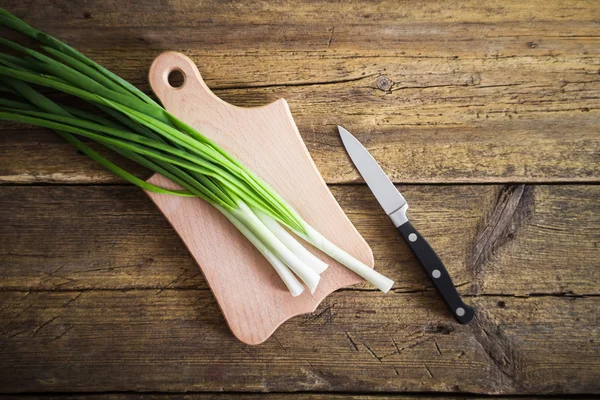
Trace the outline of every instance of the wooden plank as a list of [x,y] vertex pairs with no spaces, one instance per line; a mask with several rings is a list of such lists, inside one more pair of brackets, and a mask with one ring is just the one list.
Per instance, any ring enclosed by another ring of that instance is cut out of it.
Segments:
[[[281,97],[286,98],[312,155],[327,182],[355,182],[359,180],[338,139],[335,126],[342,123],[363,140],[396,182],[428,183],[451,182],[597,182],[600,175],[598,48],[595,21],[600,13],[593,2],[581,2],[567,9],[552,1],[524,8],[517,2],[491,8],[474,1],[449,8],[434,2],[430,4],[412,3],[398,7],[387,4],[324,4],[308,2],[300,6],[260,2],[224,7],[212,2],[200,5],[172,1],[166,10],[156,6],[132,7],[101,1],[93,5],[67,1],[32,10],[17,3],[6,7],[88,53],[93,58],[148,91],[146,72],[153,58],[163,50],[182,50],[196,61],[209,86],[224,99],[240,106],[262,105]],[[13,124],[4,125],[0,141],[0,157],[6,161],[0,168],[0,182],[119,182],[115,178],[83,158],[47,131],[17,129]],[[486,23],[476,20],[484,14]],[[248,15],[246,6],[256,11]],[[343,25],[337,15],[345,15]]]
[[[466,327],[454,324],[421,270],[364,186],[334,186],[334,194],[373,248],[378,268],[398,281],[394,293],[384,296],[363,286],[335,293],[313,314],[296,318],[283,326],[272,340],[259,347],[243,346],[230,335],[203,278],[168,225],[137,189],[122,186],[82,187],[1,187],[0,199],[0,392],[148,391],[199,392],[244,391],[307,391],[314,393],[384,391],[571,394],[600,392],[598,332],[598,188],[584,185],[526,186],[403,186],[416,225],[440,253],[463,294],[479,309],[477,323]],[[2,5],[39,27],[61,37],[147,91],[145,73],[152,59],[162,50],[184,50],[197,62],[209,85],[225,100],[244,106],[260,105],[281,97],[287,97],[302,134],[322,174],[329,183],[360,182],[337,137],[334,125],[343,124],[363,140],[397,183],[598,182],[600,167],[597,22],[600,10],[592,0],[564,5],[558,1],[506,2],[492,7],[482,2],[441,3],[356,3],[251,1],[237,4],[183,2],[129,4],[41,0],[34,8],[11,0]],[[0,183],[119,183],[46,131],[3,124],[0,136]]]
[[[597,245],[600,239],[600,218],[596,210],[600,187],[583,185],[515,186],[408,186],[401,187],[410,204],[409,217],[441,256],[462,293],[525,295],[539,293],[599,294],[600,268]],[[138,188],[124,186],[81,187],[74,186],[0,187],[0,290],[61,290],[116,289],[206,288],[206,282],[175,233],[153,205]],[[371,246],[376,260],[376,268],[396,281],[395,290],[408,291],[431,289],[431,284],[367,188],[361,185],[331,186],[333,193],[353,223]]]
[[[312,392],[314,393],[261,393],[260,398],[271,400],[291,399],[296,400],[324,400],[331,399],[336,400],[340,399],[347,400],[389,400],[393,399],[406,400],[452,400],[465,399],[482,400],[490,397],[466,394],[466,395],[408,394],[375,394],[371,395],[359,394],[328,394]],[[118,399],[137,400],[203,400],[224,399],[255,400],[258,394],[234,393],[217,393],[203,394],[199,393],[171,394],[133,394],[129,393],[61,395],[45,394],[42,398],[48,400],[70,400],[74,399],[91,400],[114,400]],[[494,396],[499,400],[537,400],[549,398],[542,396],[528,396],[524,397],[514,396]],[[6,395],[1,397],[6,400],[20,400],[32,397],[28,395]],[[552,399],[561,400],[569,399],[569,397],[552,396]],[[578,398],[584,399],[593,397],[578,396]]]
[[514,186],[503,191],[480,227],[476,243],[471,249],[470,264],[474,273],[475,291],[485,293],[510,293],[521,295],[540,293],[598,294],[598,287],[590,281],[600,282],[600,260],[598,246],[600,239],[600,214],[597,210],[599,195],[597,187],[585,186],[560,186],[532,187]]
[[[155,288],[206,288],[206,282],[176,234],[156,208],[139,189],[127,186],[84,187],[78,186],[47,186],[37,187],[5,186],[0,188],[0,256],[0,287],[6,290],[81,290],[93,288],[116,289]],[[469,273],[465,263],[466,248],[475,236],[477,225],[495,195],[495,187],[435,187],[406,186],[405,194],[414,206],[410,210],[422,233],[433,240],[459,283],[469,281]],[[397,280],[399,289],[409,290],[422,289],[429,284],[426,277],[367,188],[361,185],[331,187],[333,193],[351,220],[371,246],[376,258],[377,268]],[[441,243],[436,239],[445,235],[459,236],[460,248],[449,242]]]
[[[352,182],[360,180],[337,137],[336,124],[343,124],[353,131],[382,163],[392,178],[398,182],[596,181],[599,175],[598,104],[598,80],[589,74],[595,66],[584,63],[561,63],[551,71],[535,60],[510,61],[512,65],[497,65],[490,71],[485,71],[485,60],[480,60],[477,67],[471,59],[452,67],[445,61],[430,62],[425,74],[419,60],[399,64],[393,60],[383,63],[375,58],[360,59],[356,62],[326,58],[302,60],[318,70],[337,71],[337,76],[325,76],[323,85],[309,83],[298,86],[278,86],[277,82],[293,82],[303,78],[296,64],[280,57],[277,65],[288,73],[266,88],[225,89],[215,91],[219,96],[235,104],[246,106],[262,105],[282,96],[288,100],[300,130],[321,173],[328,182]],[[0,179],[5,182],[117,182],[116,178],[89,161],[84,162],[71,147],[49,132],[20,130],[12,123],[2,137],[0,153],[6,161],[0,171]],[[203,74],[207,66],[220,70],[221,81],[235,75],[254,76],[265,68],[256,62],[244,69],[234,66],[252,63],[247,57],[210,58],[208,64],[203,55],[193,55]],[[354,81],[327,84],[348,78],[347,69],[366,72],[366,77]],[[389,94],[378,87],[384,77],[394,83]],[[566,82],[577,82],[560,88],[562,78]],[[448,72],[450,68],[468,71],[457,73]],[[210,73],[204,73],[212,88]]]
[[[360,48],[368,43],[383,51],[397,50],[400,45],[405,53],[431,54],[431,47],[441,53],[459,49],[470,54],[478,52],[515,50],[521,52],[525,49],[535,54],[543,54],[556,47],[557,42],[576,51],[581,50],[581,43],[592,41],[597,37],[594,23],[600,13],[593,1],[580,1],[567,7],[559,1],[532,1],[526,6],[516,1],[505,2],[496,7],[489,7],[474,0],[448,7],[443,1],[434,1],[423,4],[408,3],[399,8],[393,0],[376,3],[365,2],[353,4],[306,1],[299,4],[290,0],[281,2],[276,5],[265,1],[252,1],[224,6],[218,1],[208,1],[201,4],[178,1],[171,2],[167,5],[149,4],[144,6],[118,5],[108,2],[90,3],[44,0],[34,9],[12,0],[4,6],[43,29],[54,29],[70,33],[69,39],[84,42],[81,30],[92,36],[86,47],[93,47],[121,45],[156,46],[161,44],[218,48],[224,46],[235,49],[245,49],[248,43],[254,48],[290,47],[315,51],[333,47]],[[530,41],[533,45],[516,47],[515,37]],[[482,28],[490,28],[488,34],[482,34]],[[108,29],[113,32],[110,36],[101,31]],[[440,38],[449,39],[442,44]]]
[[429,391],[515,394],[534,393],[599,393],[600,387],[597,378],[600,368],[598,297],[573,298],[550,296],[526,298],[479,296],[471,299],[478,310],[477,322],[467,326],[457,325],[449,319],[444,307],[435,297],[414,293],[384,295],[377,292],[339,291],[328,297],[315,313],[295,318],[283,325],[270,340],[259,346],[244,346],[230,334],[209,291],[167,289],[157,293],[153,290],[91,290],[82,292],[1,292],[0,327],[0,392],[83,391],[238,391],[385,391]]

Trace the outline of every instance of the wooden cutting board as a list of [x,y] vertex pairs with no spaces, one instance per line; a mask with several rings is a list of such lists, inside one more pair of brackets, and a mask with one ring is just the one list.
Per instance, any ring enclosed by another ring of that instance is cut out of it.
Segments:
[[[261,107],[245,108],[234,106],[225,102],[212,93],[202,79],[194,63],[180,52],[166,52],[157,57],[150,68],[149,81],[153,90],[167,110],[219,144],[272,186],[296,209],[305,220],[333,242],[368,265],[373,266],[373,255],[368,245],[351,223],[325,184],[300,136],[286,101],[282,99]],[[299,297],[293,297],[270,265],[238,231],[234,226],[213,207],[199,199],[147,193],[177,232],[200,267],[214,294],[232,332],[241,341],[250,344],[258,344],[264,341],[286,320],[300,314],[312,312],[327,295],[340,288],[361,282],[361,278],[317,250],[312,251],[329,264],[315,293],[311,295],[307,289]],[[176,88],[170,85],[168,75],[177,69],[184,75],[183,85]],[[165,187],[177,187],[172,182],[159,175],[153,175],[148,182]]]

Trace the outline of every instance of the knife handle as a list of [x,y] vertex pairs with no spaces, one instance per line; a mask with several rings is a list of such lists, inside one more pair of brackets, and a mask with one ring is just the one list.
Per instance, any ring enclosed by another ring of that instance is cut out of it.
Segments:
[[414,254],[420,262],[440,293],[458,322],[464,324],[470,323],[474,316],[474,309],[463,302],[452,281],[444,265],[435,252],[428,243],[411,224],[408,220],[397,228],[407,243]]

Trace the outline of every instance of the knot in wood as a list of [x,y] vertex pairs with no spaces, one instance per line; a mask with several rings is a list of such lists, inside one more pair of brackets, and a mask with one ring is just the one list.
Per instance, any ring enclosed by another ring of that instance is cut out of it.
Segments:
[[394,82],[385,76],[381,76],[377,78],[376,83],[377,88],[383,91],[390,93]]

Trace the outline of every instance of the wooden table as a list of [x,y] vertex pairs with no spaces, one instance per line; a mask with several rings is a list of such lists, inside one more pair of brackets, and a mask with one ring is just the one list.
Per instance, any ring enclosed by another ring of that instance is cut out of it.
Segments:
[[[150,391],[161,400],[163,394],[189,392],[190,398],[255,398],[254,392],[278,392],[268,397],[307,399],[336,394],[400,393],[563,394],[600,393],[600,130],[600,5],[595,1],[442,2],[210,2],[175,0],[164,2],[66,1],[47,0],[32,2],[6,0],[3,6],[37,27],[63,39],[146,91],[146,72],[152,60],[163,50],[180,50],[194,59],[209,86],[224,100],[243,106],[261,105],[282,97],[287,99],[304,140],[334,195],[373,249],[378,269],[398,281],[392,293],[384,295],[365,285],[340,290],[328,297],[316,312],[289,320],[262,346],[246,346],[232,337],[200,272],[169,225],[142,192],[112,176],[50,132],[3,122],[0,143],[0,392],[78,394],[106,399]],[[477,320],[469,326],[456,325],[422,270],[351,165],[334,128],[340,123],[357,135],[401,187],[411,206],[409,215],[444,260],[462,295],[477,308]]]

